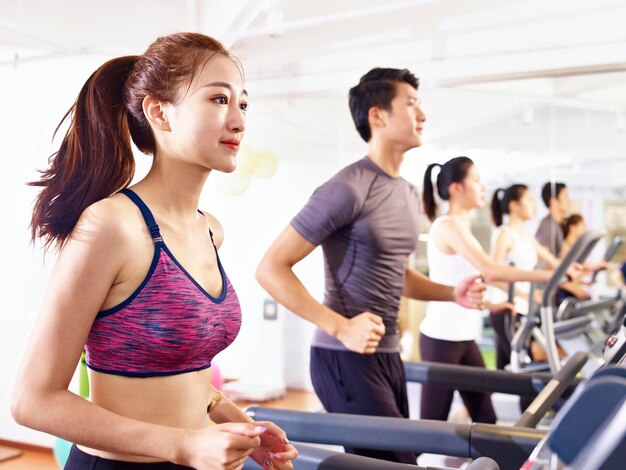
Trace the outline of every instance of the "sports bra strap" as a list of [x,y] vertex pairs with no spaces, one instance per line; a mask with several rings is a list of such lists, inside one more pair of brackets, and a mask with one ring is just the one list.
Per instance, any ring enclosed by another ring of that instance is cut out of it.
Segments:
[[161,242],[163,241],[159,230],[159,227],[155,220],[153,215],[150,210],[140,197],[134,192],[127,188],[123,188],[120,192],[127,196],[140,210],[143,217],[147,225],[150,232],[152,238],[155,243]]
[[[215,247],[214,239],[212,229],[211,231],[210,227],[208,228],[210,237],[213,245]],[[198,213],[204,217],[206,218],[205,214],[200,210],[198,208]]]

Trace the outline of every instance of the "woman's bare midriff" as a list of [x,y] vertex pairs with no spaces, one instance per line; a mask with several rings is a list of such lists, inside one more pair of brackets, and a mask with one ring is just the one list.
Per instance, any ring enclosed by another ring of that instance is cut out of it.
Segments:
[[[141,421],[183,429],[202,429],[210,423],[207,413],[207,405],[211,397],[211,374],[210,369],[170,376],[143,378],[132,378],[95,372],[90,370],[91,402],[116,414]],[[86,453],[108,459],[137,462],[155,462],[161,459],[125,454],[120,454],[79,446]]]

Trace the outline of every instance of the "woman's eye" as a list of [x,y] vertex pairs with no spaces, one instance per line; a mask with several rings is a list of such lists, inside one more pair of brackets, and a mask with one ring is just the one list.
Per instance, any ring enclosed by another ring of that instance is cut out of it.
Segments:
[[224,96],[221,96],[213,98],[213,100],[219,104],[228,104],[228,99]]
[[247,111],[249,106],[248,103],[241,103],[240,105],[240,109],[243,111]]

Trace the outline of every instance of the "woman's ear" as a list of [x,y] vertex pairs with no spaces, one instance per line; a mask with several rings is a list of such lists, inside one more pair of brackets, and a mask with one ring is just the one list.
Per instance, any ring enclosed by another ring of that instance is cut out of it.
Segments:
[[166,110],[163,102],[149,95],[143,99],[142,105],[144,114],[153,129],[167,132],[171,130],[171,129]]
[[448,191],[451,198],[453,195],[457,196],[462,193],[462,192],[464,188],[463,184],[459,182],[455,182],[451,183],[448,189]]

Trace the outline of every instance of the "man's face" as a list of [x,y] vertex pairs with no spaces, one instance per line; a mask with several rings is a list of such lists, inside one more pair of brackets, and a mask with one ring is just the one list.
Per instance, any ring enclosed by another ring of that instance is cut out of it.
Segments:
[[559,193],[558,197],[556,199],[558,206],[557,206],[563,216],[570,212],[572,203],[566,188],[563,188]]
[[394,98],[391,102],[391,108],[389,111],[381,110],[381,117],[384,123],[383,127],[378,127],[377,130],[383,138],[401,147],[401,151],[407,151],[411,149],[422,145],[422,131],[424,122],[426,118],[421,108],[421,102],[416,89],[409,84],[404,82],[396,82],[396,94]]

